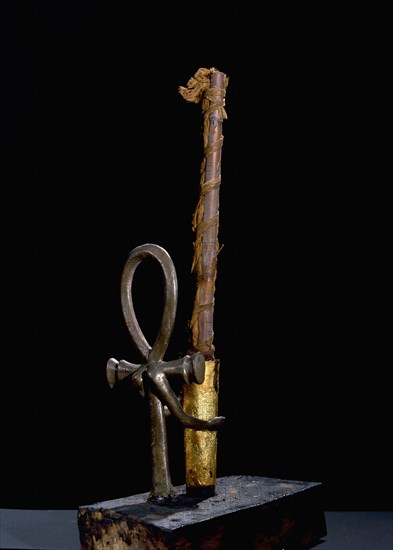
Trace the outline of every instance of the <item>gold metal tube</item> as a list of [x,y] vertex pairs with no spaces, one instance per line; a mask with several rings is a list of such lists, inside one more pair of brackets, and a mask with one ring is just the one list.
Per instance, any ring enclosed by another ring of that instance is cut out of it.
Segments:
[[[213,496],[215,492],[216,477],[217,431],[197,430],[186,428],[184,433],[185,443],[185,457],[186,485],[187,493],[206,497]],[[219,375],[219,360],[206,360],[205,365],[205,378],[203,384],[185,384],[183,388],[183,407],[186,413],[205,420],[215,417],[218,413]]]

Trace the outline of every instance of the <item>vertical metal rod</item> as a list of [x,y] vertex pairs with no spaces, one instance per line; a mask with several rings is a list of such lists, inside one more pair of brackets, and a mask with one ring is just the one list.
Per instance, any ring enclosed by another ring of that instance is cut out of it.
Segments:
[[149,496],[149,500],[157,502],[170,500],[175,498],[175,492],[172,483],[170,474],[165,415],[164,406],[159,399],[150,389],[148,397],[149,399],[151,428],[151,449],[152,471],[152,487]]

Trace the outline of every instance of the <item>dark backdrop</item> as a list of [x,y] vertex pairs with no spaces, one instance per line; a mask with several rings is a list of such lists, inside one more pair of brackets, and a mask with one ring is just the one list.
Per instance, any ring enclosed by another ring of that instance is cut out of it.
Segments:
[[[215,67],[228,75],[220,199],[219,254],[215,312],[215,347],[221,363],[220,411],[227,419],[218,439],[218,475],[247,474],[323,482],[326,509],[390,509],[387,410],[386,359],[380,357],[381,322],[373,308],[379,277],[370,267],[373,261],[373,236],[368,199],[359,200],[359,187],[340,162],[349,155],[348,121],[342,93],[342,65],[335,49],[337,34],[319,2],[270,2],[233,5],[207,2],[139,6],[118,2],[34,2],[27,8],[3,3],[4,45],[2,148],[2,296],[2,507],[66,508],[146,491],[150,488],[149,426],[145,402],[124,383],[111,390],[106,383],[105,366],[109,357],[137,360],[120,308],[120,276],[130,250],[149,241],[163,246],[173,258],[179,282],[179,301],[175,329],[165,358],[173,359],[187,352],[195,281],[191,273],[193,238],[191,221],[199,190],[199,170],[203,155],[201,106],[186,103],[177,91],[201,67]],[[160,315],[161,288],[155,274],[144,270],[139,292],[141,324],[152,343]],[[173,419],[167,420],[171,470],[174,484],[184,483],[182,431]]]

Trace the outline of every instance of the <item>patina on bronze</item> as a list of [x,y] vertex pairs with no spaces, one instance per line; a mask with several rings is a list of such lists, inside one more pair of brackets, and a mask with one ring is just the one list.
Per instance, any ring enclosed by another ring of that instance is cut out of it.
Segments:
[[[176,315],[178,291],[176,271],[168,252],[158,245],[148,243],[135,248],[130,252],[124,268],[121,280],[121,298],[123,313],[130,335],[142,358],[141,365],[111,358],[107,361],[107,377],[109,385],[113,387],[116,382],[129,376],[132,384],[142,396],[149,398],[151,429],[152,485],[148,500],[161,504],[176,500],[177,496],[171,481],[165,418],[166,414],[173,414],[187,429],[214,431],[224,422],[224,417],[217,416],[207,419],[201,419],[193,416],[184,411],[178,398],[170,386],[168,379],[179,377],[187,384],[201,384],[205,377],[205,361],[202,352],[171,361],[163,360],[172,333]],[[150,346],[142,332],[136,317],[132,295],[132,286],[135,272],[140,263],[147,257],[157,261],[164,277],[164,303],[160,329],[153,346]]]
[[[192,271],[196,272],[196,289],[193,312],[190,322],[191,336],[191,353],[203,353],[205,360],[205,382],[199,385],[191,384],[184,387],[183,396],[183,406],[188,413],[203,418],[207,418],[218,413],[219,375],[220,361],[215,358],[214,333],[213,324],[217,267],[217,258],[220,248],[218,238],[219,214],[219,192],[221,181],[221,160],[223,141],[222,124],[227,115],[225,108],[225,98],[228,78],[224,73],[213,68],[209,69],[200,68],[188,82],[186,87],[179,87],[179,92],[187,102],[202,103],[204,155],[201,166],[199,199],[194,212],[191,229],[196,233]],[[216,475],[217,433],[185,429],[185,440],[186,484],[188,493],[207,497],[215,494]]]

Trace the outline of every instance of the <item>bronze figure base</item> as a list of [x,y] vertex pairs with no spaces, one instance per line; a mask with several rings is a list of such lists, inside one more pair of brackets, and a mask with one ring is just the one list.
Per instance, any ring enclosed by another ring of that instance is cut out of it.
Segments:
[[170,505],[159,505],[148,501],[148,493],[136,495],[79,507],[78,514],[78,526],[81,545],[81,550],[129,550],[183,550],[235,548],[245,550],[251,549],[276,550],[308,549],[316,546],[327,533],[324,513],[321,506],[321,483],[287,480],[255,476],[229,476],[216,479],[216,496],[203,499],[187,495],[185,486],[176,487],[177,501]]

